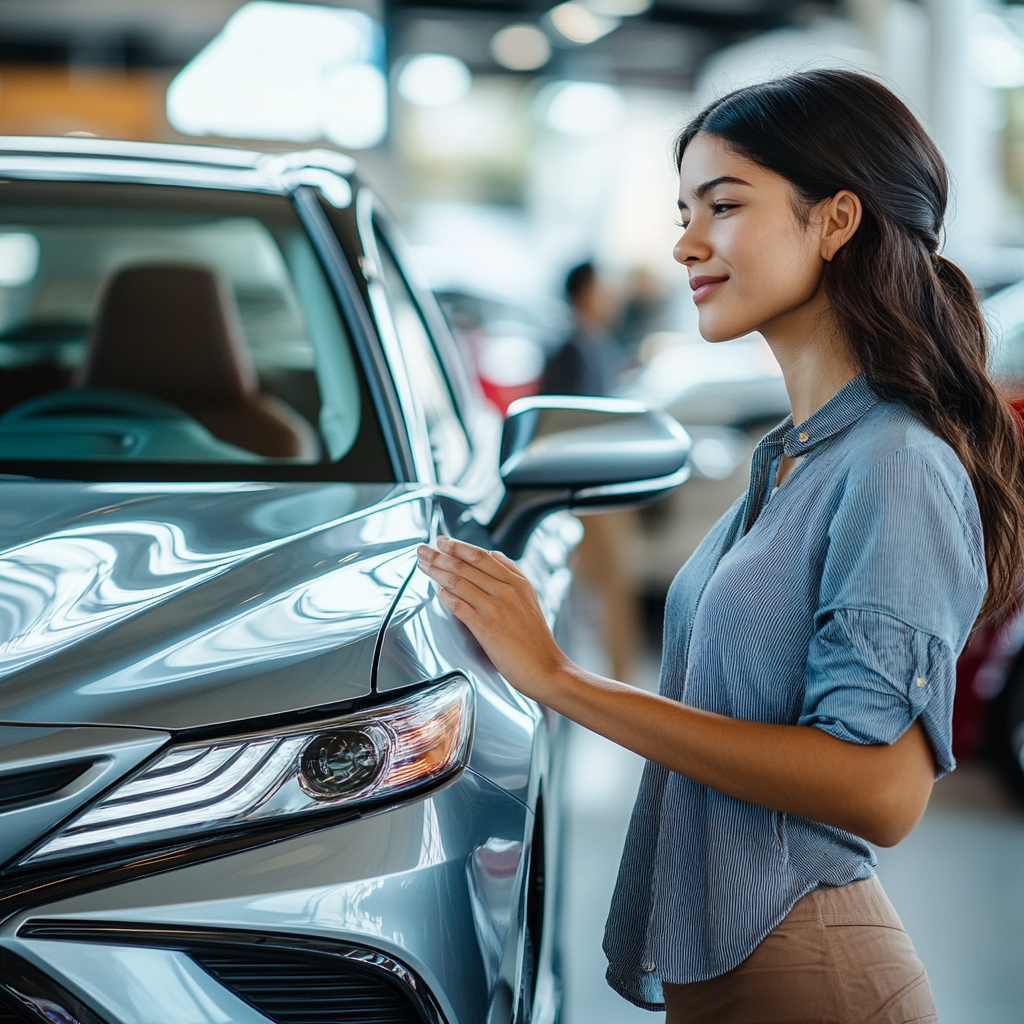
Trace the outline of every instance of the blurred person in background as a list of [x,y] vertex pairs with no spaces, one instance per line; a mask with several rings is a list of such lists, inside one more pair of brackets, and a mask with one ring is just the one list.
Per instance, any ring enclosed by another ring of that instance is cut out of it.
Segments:
[[[603,397],[611,396],[625,363],[623,351],[613,332],[620,310],[616,295],[589,261],[574,267],[567,275],[564,291],[574,319],[571,334],[546,362],[540,390],[544,394]],[[636,528],[635,514],[628,511],[584,516],[585,534],[575,554],[575,571],[581,580],[592,587],[599,599],[603,640],[613,677],[631,682],[635,676],[639,631],[639,618],[633,557]]]
[[619,304],[613,291],[597,273],[593,264],[588,261],[573,267],[566,276],[565,295],[572,313],[573,323],[570,335],[546,362],[541,385],[541,393],[583,396],[607,397],[612,394],[624,364],[623,350],[613,331],[619,317]]
[[646,267],[637,267],[630,273],[627,291],[627,297],[623,310],[618,335],[627,360],[632,366],[640,362],[641,345],[645,338],[653,333],[666,330],[666,318],[667,296],[665,284],[659,276]]
[[1002,617],[1015,608],[1024,554],[1024,452],[1018,422],[987,374],[988,339],[975,292],[963,271],[939,254],[950,183],[942,156],[910,109],[878,81],[850,71],[816,69],[743,88],[714,101],[683,130],[676,144],[682,233],[673,253],[687,271],[703,338],[719,344],[758,330],[769,343],[783,370],[793,413],[757,445],[747,493],[720,519],[674,579],[666,604],[661,693],[649,693],[580,669],[557,647],[529,582],[509,558],[446,538],[420,549],[420,567],[440,585],[440,600],[468,626],[511,686],[647,759],[605,934],[609,984],[638,1007],[667,1010],[666,1024],[923,1024],[938,1021],[927,974],[879,881],[873,845],[893,846],[915,829],[937,779],[952,770],[951,723],[956,661],[976,621]]

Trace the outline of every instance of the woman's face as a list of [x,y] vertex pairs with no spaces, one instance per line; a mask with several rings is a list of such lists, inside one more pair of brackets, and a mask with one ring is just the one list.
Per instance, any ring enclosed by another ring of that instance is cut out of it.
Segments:
[[805,224],[795,211],[793,188],[786,179],[733,152],[717,137],[699,132],[687,147],[681,162],[679,204],[684,231],[674,249],[674,259],[687,268],[694,301],[698,307],[700,334],[710,342],[726,341],[753,331],[767,332],[817,297],[825,265],[821,234],[813,219]]

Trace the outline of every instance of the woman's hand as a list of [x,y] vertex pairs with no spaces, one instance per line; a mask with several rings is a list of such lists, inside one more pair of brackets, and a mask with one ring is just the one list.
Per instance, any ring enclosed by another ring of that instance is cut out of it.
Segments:
[[932,751],[919,721],[892,745],[863,746],[839,740],[812,726],[763,724],[710,713],[585,671],[565,656],[550,633],[531,584],[508,557],[440,536],[437,551],[423,544],[419,549],[420,567],[440,586],[440,601],[469,628],[503,676],[518,690],[563,715],[646,758],[727,795],[777,810],[832,824],[882,846],[894,845],[913,828],[927,805],[935,770]]
[[533,699],[544,702],[561,670],[570,663],[553,638],[532,585],[511,559],[498,552],[491,552],[441,535],[437,540],[437,549],[422,544],[418,550],[419,566],[440,588],[439,598],[446,608],[468,627],[498,670],[512,686]]

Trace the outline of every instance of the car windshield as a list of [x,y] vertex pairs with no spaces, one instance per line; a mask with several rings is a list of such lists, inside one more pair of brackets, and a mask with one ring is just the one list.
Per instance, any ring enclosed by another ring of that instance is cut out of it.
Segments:
[[386,479],[388,470],[365,451],[376,428],[345,325],[323,271],[291,202],[283,197],[198,189],[88,183],[0,182],[0,472],[77,478]]

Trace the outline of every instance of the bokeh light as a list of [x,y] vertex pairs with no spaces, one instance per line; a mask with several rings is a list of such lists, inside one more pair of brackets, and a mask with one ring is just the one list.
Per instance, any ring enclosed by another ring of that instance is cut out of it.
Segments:
[[520,71],[536,70],[546,64],[551,56],[551,45],[546,35],[536,26],[528,24],[514,24],[499,30],[492,38],[490,46],[491,54],[498,63],[509,70]]
[[599,137],[611,131],[620,123],[625,112],[625,103],[619,90],[604,83],[561,81],[550,83],[541,90],[537,97],[536,108],[541,120],[551,129],[568,135],[582,137]]
[[619,22],[617,18],[596,13],[582,3],[570,0],[551,9],[548,13],[548,17],[553,27],[563,38],[571,43],[582,45],[593,43],[618,27]]
[[464,98],[469,92],[472,82],[472,77],[469,69],[464,62],[453,56],[423,53],[411,57],[400,72],[397,85],[399,93],[408,102],[422,106],[441,106],[454,103]]
[[380,25],[361,12],[306,5],[257,0],[242,7],[208,45],[178,74],[167,91],[168,123],[184,134],[308,142],[325,136],[340,145],[362,148],[374,145],[383,138],[387,127],[386,85],[378,65],[384,50]]

